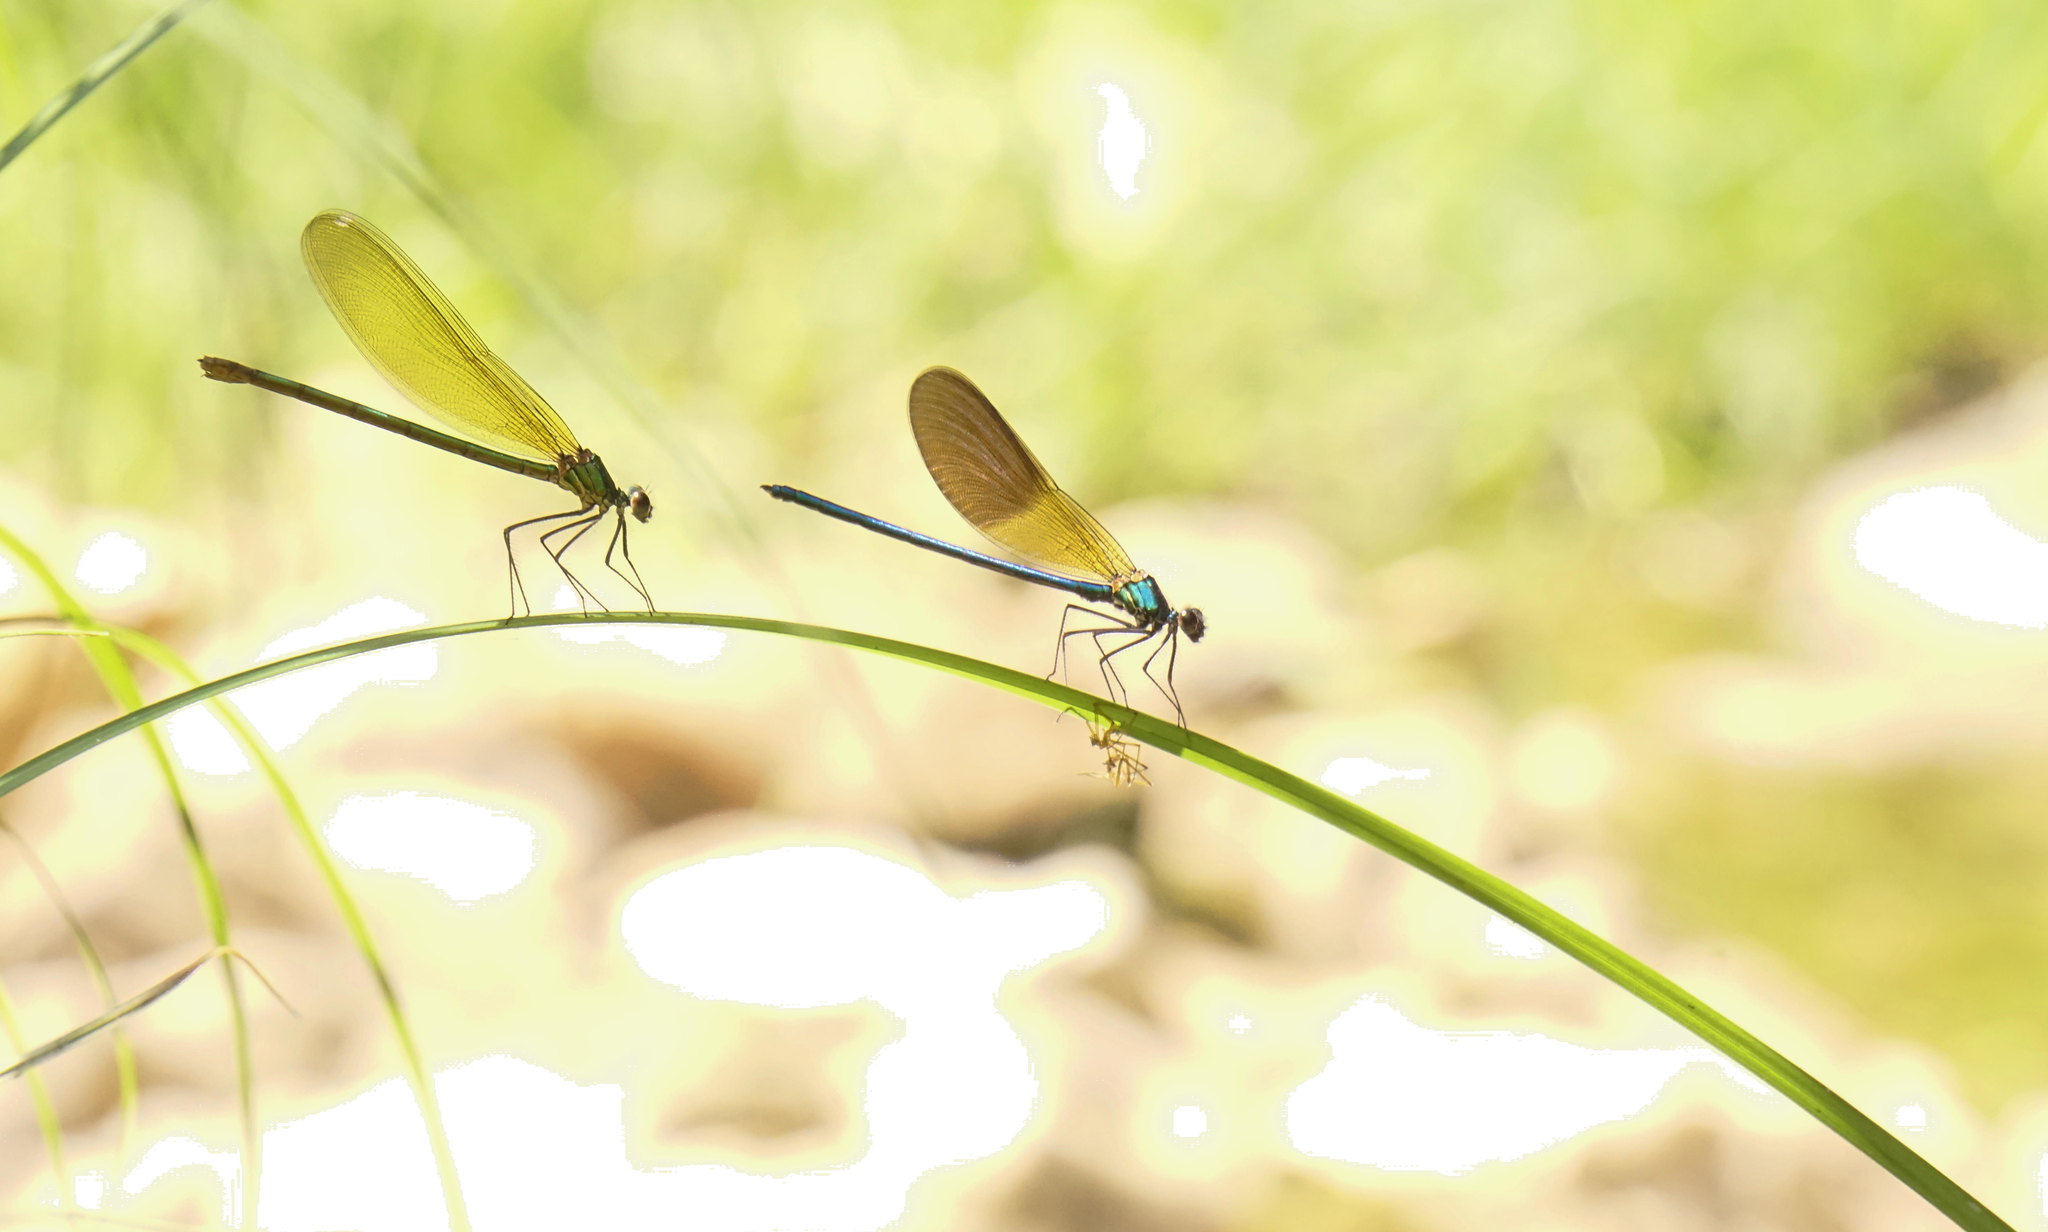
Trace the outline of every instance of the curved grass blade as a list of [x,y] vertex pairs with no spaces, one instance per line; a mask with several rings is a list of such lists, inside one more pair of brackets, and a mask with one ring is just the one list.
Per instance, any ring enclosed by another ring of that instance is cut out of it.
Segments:
[[142,26],[93,65],[63,93],[51,99],[0,149],[0,171],[4,169],[69,112],[208,0],[186,0]]
[[[334,858],[271,753],[236,707],[223,699],[212,699],[208,704],[269,783],[288,822],[321,877],[377,989],[420,1111],[440,1182],[452,1232],[464,1232],[470,1225],[444,1117],[409,1018],[404,1011],[397,987],[363,911],[341,875]],[[202,682],[190,666],[161,642],[137,630],[116,626],[109,629],[119,644],[197,687]]]
[[87,1022],[29,1051],[14,1063],[0,1070],[0,1079],[17,1076],[43,1064],[117,1022],[146,1008],[178,987],[201,967],[217,958],[237,959],[249,967],[261,983],[289,1009],[289,1004],[267,978],[239,952],[223,947],[214,947],[151,987],[111,1008]]
[[[112,982],[105,965],[83,921],[71,905],[62,888],[27,838],[1,818],[0,830],[12,843],[67,927],[102,1001],[111,1009],[116,1003]],[[120,1117],[121,1141],[124,1149],[135,1132],[139,1106],[139,1086],[134,1051],[123,1033],[116,1030],[113,1045]]]
[[1205,766],[1346,831],[1529,930],[1708,1042],[1878,1163],[1959,1226],[1977,1232],[2013,1232],[2010,1225],[1866,1115],[1807,1072],[1662,974],[1521,890],[1341,796],[1211,738],[1054,682],[948,652],[851,631],[758,618],[694,613],[600,614],[479,622],[412,630],[321,648],[243,670],[124,714],[0,774],[0,796],[118,736],[212,697],[314,665],[403,645],[518,629],[641,623],[747,630],[851,647],[969,678],[1057,709],[1081,710],[1162,751]]
[[[105,630],[85,630],[64,626],[47,628],[0,628],[0,639],[37,636],[72,637],[102,637],[109,636]],[[9,624],[24,620],[44,620],[40,617],[22,618],[17,617],[0,620],[0,625]]]
[[[59,1194],[72,1191],[74,1178],[66,1157],[62,1119],[42,1075],[31,1072],[26,1079],[29,1096]],[[12,998],[4,981],[0,981],[0,1032],[17,1051],[26,1050],[26,1042],[21,1033]]]
[[[159,734],[151,729],[143,736],[178,821],[180,839],[191,868],[212,942],[221,947],[231,946],[231,929],[226,899],[167,748]],[[233,965],[223,967],[234,1049],[235,1077],[242,1134],[242,1165],[239,1176],[241,1210],[256,1211],[260,1192],[263,1143],[256,1116],[253,1057],[244,992]],[[63,620],[82,630],[109,631],[67,588],[45,561],[5,526],[0,526],[0,546],[38,581]],[[77,642],[114,703],[130,714],[145,709],[139,684],[120,650],[109,638],[86,636]]]

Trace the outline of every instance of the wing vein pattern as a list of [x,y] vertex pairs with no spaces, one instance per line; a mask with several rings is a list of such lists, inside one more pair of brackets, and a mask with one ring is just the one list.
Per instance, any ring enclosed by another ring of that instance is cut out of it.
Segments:
[[554,409],[482,341],[443,294],[387,236],[363,219],[342,210],[328,210],[315,217],[302,232],[301,251],[313,279],[334,317],[370,364],[414,404],[444,424],[480,442],[520,456],[552,461],[582,448]]
[[1137,573],[1127,554],[1098,521],[1060,489],[993,405],[966,376],[950,368],[936,367],[924,371],[912,385],[909,402],[911,425],[925,464],[941,491],[960,515],[996,544],[1045,568],[1110,581]]

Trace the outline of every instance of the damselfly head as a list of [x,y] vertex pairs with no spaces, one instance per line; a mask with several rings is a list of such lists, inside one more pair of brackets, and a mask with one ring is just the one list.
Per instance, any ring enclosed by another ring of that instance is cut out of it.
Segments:
[[651,498],[644,488],[636,485],[626,490],[626,504],[633,516],[640,522],[648,522],[654,509]]
[[1206,621],[1200,609],[1190,607],[1180,609],[1176,615],[1179,628],[1192,642],[1200,642],[1206,631]]

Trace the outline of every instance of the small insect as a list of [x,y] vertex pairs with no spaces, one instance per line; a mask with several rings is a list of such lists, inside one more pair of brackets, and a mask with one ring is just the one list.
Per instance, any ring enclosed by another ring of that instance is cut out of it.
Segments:
[[1116,787],[1150,786],[1150,782],[1138,750],[1140,746],[1120,729],[1109,723],[1087,720],[1090,744],[1104,752],[1104,776]]
[[[1086,636],[1093,640],[1106,689],[1121,703],[1126,695],[1110,661],[1132,649],[1162,638],[1143,662],[1143,671],[1172,703],[1178,722],[1186,723],[1173,681],[1179,635],[1198,643],[1207,627],[1200,609],[1173,607],[1152,575],[1138,569],[1108,531],[1055,483],[990,401],[967,377],[949,367],[931,367],[917,377],[908,396],[911,426],[928,471],[955,510],[994,543],[1042,567],[1017,564],[903,528],[785,485],[763,485],[770,496],[1008,576],[1065,591],[1112,610],[1106,612],[1069,603],[1063,613],[1053,672],[1057,674],[1069,638]],[[1074,614],[1111,624],[1068,629]],[[1162,653],[1167,657],[1164,681],[1151,671]]]
[[[205,376],[222,382],[249,384],[329,410],[481,463],[563,487],[579,501],[578,509],[517,522],[503,530],[515,616],[522,605],[531,611],[512,551],[512,532],[544,523],[560,523],[539,534],[539,541],[584,602],[603,604],[564,564],[563,554],[610,512],[618,518],[604,561],[654,611],[654,604],[632,561],[627,541],[626,513],[644,524],[654,511],[649,494],[639,486],[619,488],[597,454],[582,446],[552,407],[484,343],[441,292],[391,239],[358,215],[330,209],[314,217],[301,232],[301,252],[313,280],[337,322],[372,366],[420,409],[474,440],[445,433],[235,361],[208,356],[199,361]],[[630,575],[612,562],[620,556]]]

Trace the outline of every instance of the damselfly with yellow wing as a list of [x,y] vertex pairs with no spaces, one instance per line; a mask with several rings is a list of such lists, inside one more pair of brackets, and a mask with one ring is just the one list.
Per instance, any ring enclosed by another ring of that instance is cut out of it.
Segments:
[[[1137,568],[1119,544],[1095,518],[1061,490],[985,395],[964,375],[948,367],[932,367],[915,378],[909,399],[911,425],[928,471],[956,511],[996,544],[1040,567],[1017,564],[918,533],[788,486],[763,485],[771,496],[1008,576],[1061,590],[1112,609],[1109,613],[1069,603],[1063,616],[1053,673],[1069,638],[1088,635],[1095,644],[1106,689],[1120,702],[1125,695],[1110,660],[1161,637],[1142,667],[1167,698],[1184,726],[1184,713],[1172,681],[1180,634],[1198,643],[1207,629],[1200,609],[1173,607],[1152,575]],[[1068,630],[1067,622],[1075,613],[1115,623]],[[1163,682],[1151,670],[1162,652],[1168,661]]]
[[[512,550],[512,532],[545,523],[557,523],[538,538],[585,605],[603,602],[569,570],[562,556],[609,512],[618,519],[604,558],[607,567],[632,587],[652,612],[654,604],[629,555],[626,513],[644,524],[652,515],[652,501],[642,487],[619,488],[598,455],[581,445],[554,409],[483,342],[441,292],[388,236],[352,212],[328,210],[312,219],[301,234],[301,251],[311,276],[337,322],[372,366],[420,409],[464,435],[456,436],[237,362],[208,356],[199,360],[204,374],[213,380],[249,384],[329,410],[484,464],[563,487],[579,501],[578,509],[517,522],[503,531],[515,615],[522,604],[530,609]],[[613,562],[616,554],[630,574]]]

